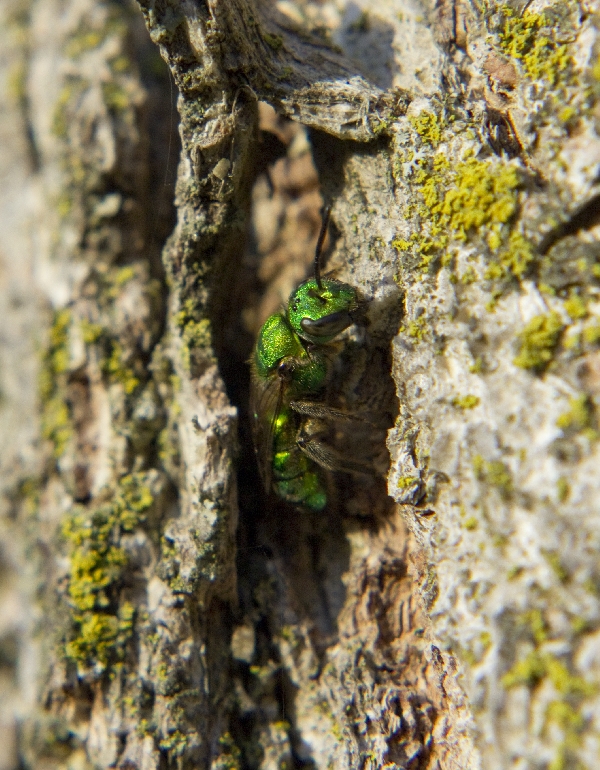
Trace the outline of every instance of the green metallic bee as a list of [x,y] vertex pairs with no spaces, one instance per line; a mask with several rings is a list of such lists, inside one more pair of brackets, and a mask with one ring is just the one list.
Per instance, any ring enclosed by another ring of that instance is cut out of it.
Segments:
[[261,328],[252,359],[251,406],[253,417],[255,446],[265,487],[269,494],[272,490],[283,500],[308,510],[321,511],[326,507],[328,500],[325,471],[365,472],[364,467],[346,459],[335,449],[324,441],[332,421],[356,420],[357,418],[328,406],[324,400],[331,367],[327,355],[327,345],[359,318],[361,308],[356,291],[351,285],[320,276],[320,255],[327,230],[330,208],[325,211],[316,249],[313,278],[304,282],[291,293],[286,311],[271,315]]

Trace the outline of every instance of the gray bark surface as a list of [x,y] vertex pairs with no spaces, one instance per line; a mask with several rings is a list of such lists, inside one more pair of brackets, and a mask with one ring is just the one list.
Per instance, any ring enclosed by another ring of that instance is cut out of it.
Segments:
[[[593,2],[548,3],[302,2],[250,0],[119,3],[87,0],[8,0],[0,8],[0,158],[1,448],[0,591],[0,768],[242,769],[325,768],[371,769],[594,768],[600,749],[600,617],[598,565],[600,334],[598,6]],[[247,364],[258,329],[310,272],[323,202],[333,203],[325,269],[359,289],[366,315],[333,349],[329,404],[360,418],[339,432],[349,458],[374,468],[370,474],[332,474],[328,511],[318,515],[296,510],[263,494],[250,437]]]

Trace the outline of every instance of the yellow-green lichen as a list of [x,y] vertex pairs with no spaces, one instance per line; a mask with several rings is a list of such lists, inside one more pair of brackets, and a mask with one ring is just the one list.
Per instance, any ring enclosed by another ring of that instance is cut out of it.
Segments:
[[548,766],[548,770],[587,770],[587,766],[583,765],[579,760],[576,752],[581,743],[580,735],[585,726],[585,718],[574,706],[563,700],[558,700],[550,703],[546,711],[546,723],[558,726],[563,733],[564,739],[558,747],[557,752]]
[[22,479],[18,484],[14,495],[10,495],[11,499],[22,503],[27,516],[32,516],[36,514],[39,508],[41,484],[41,479],[34,476],[29,476]]
[[104,102],[108,109],[116,113],[122,112],[128,109],[131,105],[131,97],[123,85],[113,80],[102,83],[102,93]]
[[288,81],[290,77],[291,77],[293,73],[293,69],[288,66],[284,66],[281,70],[277,76],[277,80],[282,81]]
[[168,736],[159,741],[159,747],[164,751],[168,751],[173,757],[181,756],[184,752],[188,744],[189,740],[187,735],[179,730],[174,730],[169,732]]
[[155,669],[156,680],[160,685],[164,684],[168,681],[169,675],[169,668],[165,662],[159,662]]
[[524,685],[530,687],[537,685],[541,680],[545,674],[545,667],[540,655],[536,652],[532,652],[525,658],[517,662],[502,678],[502,684],[506,689],[519,685]]
[[279,51],[283,46],[283,38],[279,35],[263,32],[263,38],[269,47],[274,51]]
[[124,74],[130,71],[132,66],[131,60],[124,55],[118,55],[110,60],[110,66],[113,73],[118,74]]
[[172,475],[176,476],[180,460],[178,426],[177,421],[181,413],[181,407],[177,400],[177,395],[181,389],[181,379],[171,371],[171,362],[160,357],[153,368],[155,378],[160,382],[163,403],[168,409],[169,419],[168,423],[158,434],[157,441],[158,455],[163,465]]
[[426,326],[427,322],[425,316],[422,315],[413,320],[410,320],[406,326],[401,326],[399,330],[402,334],[404,331],[408,336],[417,341],[421,341],[425,337],[426,331]]
[[424,111],[418,115],[409,117],[410,122],[423,141],[431,144],[435,146],[439,143],[442,137],[442,131],[443,125],[439,116],[432,112]]
[[279,633],[280,637],[287,642],[296,648],[300,644],[303,638],[300,631],[297,626],[291,625],[285,625],[280,628]]
[[595,427],[595,416],[593,404],[590,398],[587,394],[581,394],[569,400],[569,409],[557,418],[556,425],[564,431],[568,433],[572,433],[583,432],[590,440],[594,440],[598,438],[598,433]]
[[478,279],[478,275],[473,266],[469,265],[461,275],[459,281],[464,285],[469,285],[476,282]]
[[591,75],[596,81],[600,82],[600,56],[596,55],[595,60],[591,68]]
[[479,397],[474,395],[469,394],[464,396],[457,396],[453,398],[452,402],[455,407],[465,410],[474,408],[479,405],[480,401]]
[[542,373],[552,360],[564,328],[561,316],[556,311],[546,314],[538,315],[531,320],[519,335],[520,350],[513,362],[517,367],[534,370],[538,373]]
[[50,330],[50,347],[49,351],[50,359],[50,364],[54,373],[59,374],[67,371],[69,362],[68,339],[70,325],[72,320],[70,309],[63,309],[55,313],[54,320]]
[[119,601],[119,594],[129,557],[120,542],[122,535],[135,529],[145,520],[145,516],[154,499],[146,473],[136,473],[124,476],[106,501],[91,510],[79,506],[67,517],[62,529],[63,535],[69,546],[69,571],[68,594],[71,613],[72,628],[65,646],[66,655],[87,666],[98,665],[103,669],[123,658],[126,643],[132,633],[135,613],[133,605],[126,601]]
[[124,602],[115,615],[103,613],[85,613],[77,616],[76,620],[77,628],[77,635],[66,645],[65,650],[67,656],[86,665],[98,664],[104,668],[122,652],[123,646],[131,636],[135,611],[132,604]]
[[413,241],[400,238],[392,240],[392,245],[397,251],[401,252],[409,250],[411,248]]
[[558,114],[558,118],[562,123],[566,124],[573,123],[575,118],[577,118],[579,113],[577,107],[570,105],[563,108]]
[[396,485],[398,489],[408,489],[419,483],[419,478],[414,476],[402,476],[397,479]]
[[539,645],[546,641],[548,637],[548,626],[541,608],[532,608],[523,613],[518,616],[518,625],[527,627],[536,644]]
[[206,350],[211,348],[212,342],[212,336],[210,320],[206,318],[201,318],[197,321],[197,311],[193,300],[188,299],[184,304],[182,309],[175,314],[175,323],[181,330],[181,336],[183,344],[182,351],[182,357],[185,368],[189,371],[192,361],[192,354],[195,349],[207,351]]
[[[527,272],[534,259],[533,245],[517,230],[511,232],[505,245],[490,263],[486,273],[486,278],[493,279],[499,279],[506,278],[511,275],[520,278]],[[492,245],[491,236],[499,235],[497,230],[487,237],[490,248],[497,249],[502,240],[498,241],[498,246]]]
[[574,332],[571,332],[565,336],[562,343],[565,350],[570,351],[580,351],[582,340],[582,334],[579,330]]
[[108,9],[108,15],[99,23],[99,19],[92,24],[88,18],[82,20],[77,30],[72,33],[64,48],[64,53],[68,58],[77,59],[86,53],[98,48],[109,36],[114,36],[125,38],[128,30],[126,22],[118,8],[114,6]]
[[114,285],[119,288],[124,286],[136,277],[136,268],[131,265],[126,265],[115,269],[111,276],[111,280]]
[[600,343],[600,325],[596,322],[585,327],[583,331],[583,338],[585,342],[591,345],[595,345]]
[[71,121],[70,111],[77,103],[82,93],[89,85],[89,82],[79,77],[71,77],[60,90],[57,101],[54,106],[51,129],[52,133],[59,139],[66,139]]
[[189,321],[185,324],[182,335],[183,342],[188,349],[193,348],[206,348],[210,346],[212,337],[211,332],[211,325],[209,319],[201,319],[199,322]]
[[[533,247],[519,231],[511,231],[511,224],[518,210],[518,196],[522,178],[516,165],[496,160],[482,160],[468,156],[454,166],[442,153],[433,158],[430,168],[426,168],[422,160],[415,177],[423,202],[419,209],[422,220],[428,224],[424,234],[410,236],[422,258],[421,266],[428,267],[439,256],[442,264],[449,265],[452,258],[451,250],[443,254],[454,242],[464,242],[473,237],[482,238],[492,258],[485,275],[489,279],[523,278],[534,259]],[[465,282],[478,279],[474,270],[464,275]],[[398,245],[404,246],[406,242],[397,241]]]
[[104,332],[104,328],[102,325],[90,322],[86,319],[82,319],[80,322],[80,328],[83,340],[87,344],[93,344],[98,341]]
[[480,356],[476,357],[474,362],[469,368],[470,373],[477,374],[483,373],[484,365],[483,358]]
[[527,10],[520,14],[508,6],[503,6],[502,13],[504,18],[500,38],[500,44],[504,53],[520,62],[526,75],[535,81],[546,80],[552,87],[566,79],[572,67],[572,60],[566,44],[562,44],[557,41],[557,31],[546,14]]
[[111,354],[103,363],[103,370],[109,377],[112,381],[119,382],[123,387],[126,394],[131,395],[141,382],[127,362],[124,350],[119,342],[113,340]]
[[515,663],[512,668],[501,678],[502,685],[507,689],[517,686],[525,686],[529,688],[535,688],[546,676],[550,679],[560,693],[570,693],[574,691],[591,694],[592,689],[590,684],[581,678],[572,676],[564,664],[549,654],[536,649],[531,651],[523,658]]
[[558,478],[556,485],[557,491],[557,498],[560,503],[564,503],[568,498],[570,494],[570,486],[569,482],[567,478],[563,476]]
[[590,629],[590,624],[587,618],[579,616],[576,616],[571,619],[570,623],[573,633],[577,635],[581,634]]
[[[516,191],[520,184],[520,178],[515,166],[504,164],[495,164],[473,158],[469,158],[453,167],[446,190],[441,187],[440,180],[436,175],[422,176],[421,190],[426,209],[434,218],[433,235],[438,235],[449,228],[456,240],[466,241],[469,233],[485,225],[493,226],[507,223],[515,212],[517,204]],[[434,163],[434,172],[448,172],[450,168],[449,160],[442,156],[436,156]]]
[[53,453],[56,458],[62,456],[72,436],[72,429],[70,412],[67,404],[62,395],[56,395],[45,401],[43,405],[41,419],[41,433],[44,438],[52,442],[53,448]]
[[211,770],[239,770],[242,766],[242,757],[241,752],[230,733],[226,731],[219,739],[219,750],[217,756],[211,761]]
[[71,310],[63,309],[55,312],[49,335],[48,344],[43,356],[39,374],[38,389],[41,405],[41,431],[43,438],[52,442],[54,456],[59,457],[63,454],[72,435],[70,412],[65,396],[66,383],[65,376],[69,366],[70,355],[69,346],[69,332],[72,321]]
[[513,490],[513,482],[511,474],[507,466],[501,461],[487,461],[480,455],[474,455],[472,462],[473,469],[478,479],[492,486],[497,488],[503,497],[509,497]]
[[88,52],[96,48],[103,42],[104,38],[102,31],[98,30],[86,30],[74,35],[67,43],[64,50],[64,54],[70,58],[78,58],[84,53]]
[[18,104],[24,104],[27,97],[27,67],[25,61],[21,59],[12,64],[9,70],[7,80],[7,95],[11,98]]
[[64,189],[58,196],[55,203],[55,209],[60,219],[65,220],[72,211],[74,202],[72,192],[68,189]]
[[587,315],[587,309],[585,301],[580,295],[573,293],[572,292],[568,299],[564,303],[564,307],[569,316],[574,320],[579,320],[585,318]]
[[562,562],[559,555],[555,552],[551,551],[543,551],[543,554],[552,570],[561,583],[565,583],[569,578],[569,574]]

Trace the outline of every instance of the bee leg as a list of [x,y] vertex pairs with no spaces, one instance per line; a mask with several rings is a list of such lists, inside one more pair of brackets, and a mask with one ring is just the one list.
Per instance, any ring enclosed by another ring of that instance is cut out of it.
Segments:
[[352,421],[365,422],[362,418],[344,411],[332,408],[323,404],[314,402],[296,401],[291,401],[289,405],[292,410],[299,414],[310,417],[342,421]]
[[321,436],[317,433],[311,434],[309,425],[306,424],[299,429],[296,440],[299,448],[305,455],[320,466],[330,471],[338,471],[371,475],[373,474],[373,468],[367,464],[347,458],[338,451],[323,441]]

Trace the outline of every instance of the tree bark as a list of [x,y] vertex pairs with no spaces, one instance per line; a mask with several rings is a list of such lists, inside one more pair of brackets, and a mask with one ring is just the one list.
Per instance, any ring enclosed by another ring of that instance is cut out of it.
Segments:
[[[125,3],[93,0],[12,0],[3,5],[0,29],[2,281],[2,597],[0,663],[6,696],[0,709],[0,770],[16,768],[390,768],[593,768],[599,751],[600,617],[597,547],[600,331],[598,6],[595,2],[531,3],[402,2],[330,4],[224,0]],[[333,204],[326,269],[358,289],[365,316],[332,351],[331,404],[359,417],[342,435],[345,451],[374,470],[372,474],[334,474],[324,514],[303,513],[263,493],[250,437],[247,363],[259,326],[309,273],[324,202]]]

